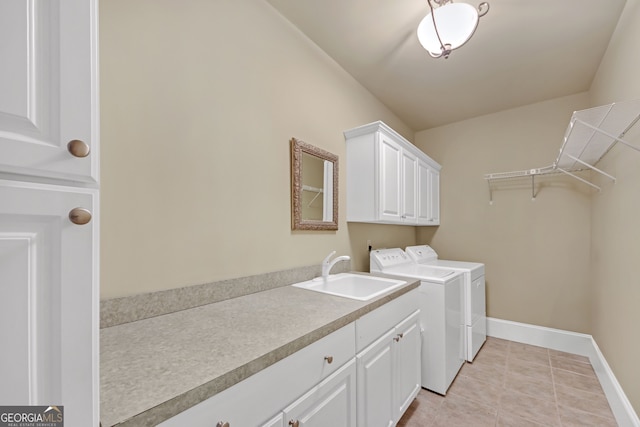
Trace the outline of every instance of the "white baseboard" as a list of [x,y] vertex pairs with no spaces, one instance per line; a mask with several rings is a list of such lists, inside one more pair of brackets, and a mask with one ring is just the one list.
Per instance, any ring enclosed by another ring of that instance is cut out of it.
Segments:
[[592,336],[584,334],[533,325],[493,318],[487,318],[487,336],[538,346],[588,357],[601,384],[617,422],[620,427],[640,427],[640,420]]

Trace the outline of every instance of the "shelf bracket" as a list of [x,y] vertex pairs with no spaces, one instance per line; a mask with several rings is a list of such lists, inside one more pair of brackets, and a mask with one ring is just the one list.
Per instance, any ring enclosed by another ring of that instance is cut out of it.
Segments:
[[601,188],[598,186],[585,179],[578,176],[570,172],[560,168],[555,169],[574,178],[590,186],[598,191],[601,191]]
[[592,170],[593,170],[607,177],[613,181],[615,183],[617,179],[613,176],[590,164],[579,159],[574,156],[567,154],[568,157],[577,162]]
[[535,174],[532,174],[531,177],[532,198],[532,201],[535,201],[536,197],[535,188]]
[[492,205],[493,205],[492,192],[491,183],[491,179],[487,179],[489,194],[489,204]]

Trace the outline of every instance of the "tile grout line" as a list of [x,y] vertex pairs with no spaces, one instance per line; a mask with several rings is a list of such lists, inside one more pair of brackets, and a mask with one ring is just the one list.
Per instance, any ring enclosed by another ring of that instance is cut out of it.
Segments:
[[554,401],[557,413],[558,421],[560,426],[562,427],[563,423],[562,422],[562,418],[560,414],[560,406],[558,401],[558,397],[556,387],[556,383],[555,379],[554,370],[551,361],[551,356],[548,350],[547,351],[549,359],[549,367],[551,375],[552,384],[554,396]]
[[496,426],[498,426],[499,421],[502,410],[502,399],[506,392],[506,386],[509,367],[509,363],[511,350],[511,342],[508,340],[505,358],[505,362],[502,381],[502,388],[500,394],[498,398],[496,416]]

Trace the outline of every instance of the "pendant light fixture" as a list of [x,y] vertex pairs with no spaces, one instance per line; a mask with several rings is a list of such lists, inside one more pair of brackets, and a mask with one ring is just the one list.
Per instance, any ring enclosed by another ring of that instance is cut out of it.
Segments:
[[451,52],[465,44],[473,35],[477,27],[480,17],[484,16],[489,10],[489,3],[485,2],[480,3],[477,9],[468,3],[455,3],[451,0],[427,0],[431,10],[420,23],[417,30],[417,35],[420,43],[429,53],[434,58],[448,58]]

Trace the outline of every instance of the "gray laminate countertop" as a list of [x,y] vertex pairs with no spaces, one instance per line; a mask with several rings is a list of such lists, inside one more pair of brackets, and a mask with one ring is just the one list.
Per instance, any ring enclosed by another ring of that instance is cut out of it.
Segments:
[[417,287],[419,283],[405,278],[407,284],[386,295],[367,301],[352,300],[288,286],[281,287],[203,306],[102,329],[100,339],[100,365],[101,421],[103,427],[118,426],[153,426],[224,390],[357,319],[366,313]]

